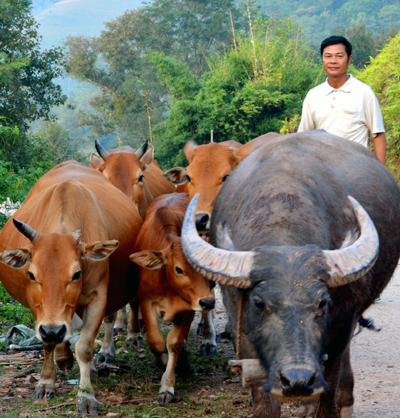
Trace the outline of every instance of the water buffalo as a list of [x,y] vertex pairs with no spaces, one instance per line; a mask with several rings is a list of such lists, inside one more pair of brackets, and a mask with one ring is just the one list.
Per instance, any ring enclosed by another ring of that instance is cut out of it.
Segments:
[[349,345],[358,319],[365,310],[380,294],[392,276],[400,255],[400,189],[390,173],[369,150],[357,144],[321,131],[313,131],[288,135],[276,138],[256,150],[230,175],[218,196],[213,210],[209,244],[199,238],[195,225],[196,199],[192,200],[186,215],[182,233],[182,245],[187,259],[198,271],[222,285],[223,298],[235,340],[240,336],[239,354],[244,358],[259,359],[267,377],[264,383],[253,385],[254,417],[279,418],[281,401],[318,401],[317,418],[352,417],[354,383],[350,365]]

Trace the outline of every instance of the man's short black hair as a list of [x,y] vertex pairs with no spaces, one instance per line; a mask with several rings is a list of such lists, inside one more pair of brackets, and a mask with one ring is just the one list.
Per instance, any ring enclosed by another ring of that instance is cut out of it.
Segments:
[[347,39],[342,36],[333,36],[326,38],[321,44],[321,50],[320,48],[321,55],[321,57],[325,48],[332,45],[343,44],[345,47],[346,52],[349,58],[351,55],[352,51],[352,47],[350,43]]

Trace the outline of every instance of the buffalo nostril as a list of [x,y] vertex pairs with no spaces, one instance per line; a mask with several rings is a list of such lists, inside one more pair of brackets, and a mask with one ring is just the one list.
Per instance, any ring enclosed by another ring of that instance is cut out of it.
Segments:
[[209,310],[214,308],[215,304],[215,298],[210,299],[212,300],[205,299],[201,299],[199,302],[200,306],[204,309],[208,309]]
[[195,218],[196,226],[197,230],[202,231],[206,229],[207,229],[207,225],[209,221],[210,218],[208,214],[202,213],[198,214],[197,214]]

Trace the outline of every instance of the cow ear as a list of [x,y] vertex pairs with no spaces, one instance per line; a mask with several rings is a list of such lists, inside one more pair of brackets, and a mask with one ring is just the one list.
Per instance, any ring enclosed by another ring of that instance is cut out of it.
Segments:
[[111,240],[107,241],[99,241],[88,244],[84,244],[85,248],[81,258],[87,258],[93,261],[100,261],[105,259],[111,255],[119,246],[119,241],[115,240]]
[[31,246],[24,248],[19,248],[5,251],[0,254],[0,262],[1,262],[13,268],[17,269],[22,268],[31,261]]
[[184,148],[184,152],[185,156],[189,162],[189,163],[191,162],[193,158],[193,154],[195,149],[198,145],[197,142],[192,139],[188,140]]
[[99,171],[103,171],[104,169],[105,163],[97,156],[93,153],[91,155],[91,167]]
[[150,147],[140,159],[140,163],[145,165],[145,169],[147,169],[151,163],[153,159],[154,147]]
[[138,252],[130,255],[130,259],[137,264],[145,268],[154,270],[161,269],[167,262],[165,255],[162,252],[147,250],[145,251]]
[[187,179],[187,172],[186,168],[180,167],[176,167],[171,169],[164,172],[163,174],[166,179],[170,181],[176,185],[178,185],[186,183]]

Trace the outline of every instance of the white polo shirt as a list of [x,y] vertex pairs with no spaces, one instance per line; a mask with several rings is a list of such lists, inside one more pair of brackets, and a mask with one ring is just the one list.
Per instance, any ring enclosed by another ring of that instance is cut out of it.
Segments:
[[303,104],[302,116],[298,132],[319,129],[323,129],[332,134],[349,139],[368,147],[369,132],[375,137],[377,133],[385,132],[382,116],[378,100],[370,87],[357,79],[356,80],[351,74],[346,83],[338,89],[331,87],[327,80],[323,83],[312,89],[308,93]]

